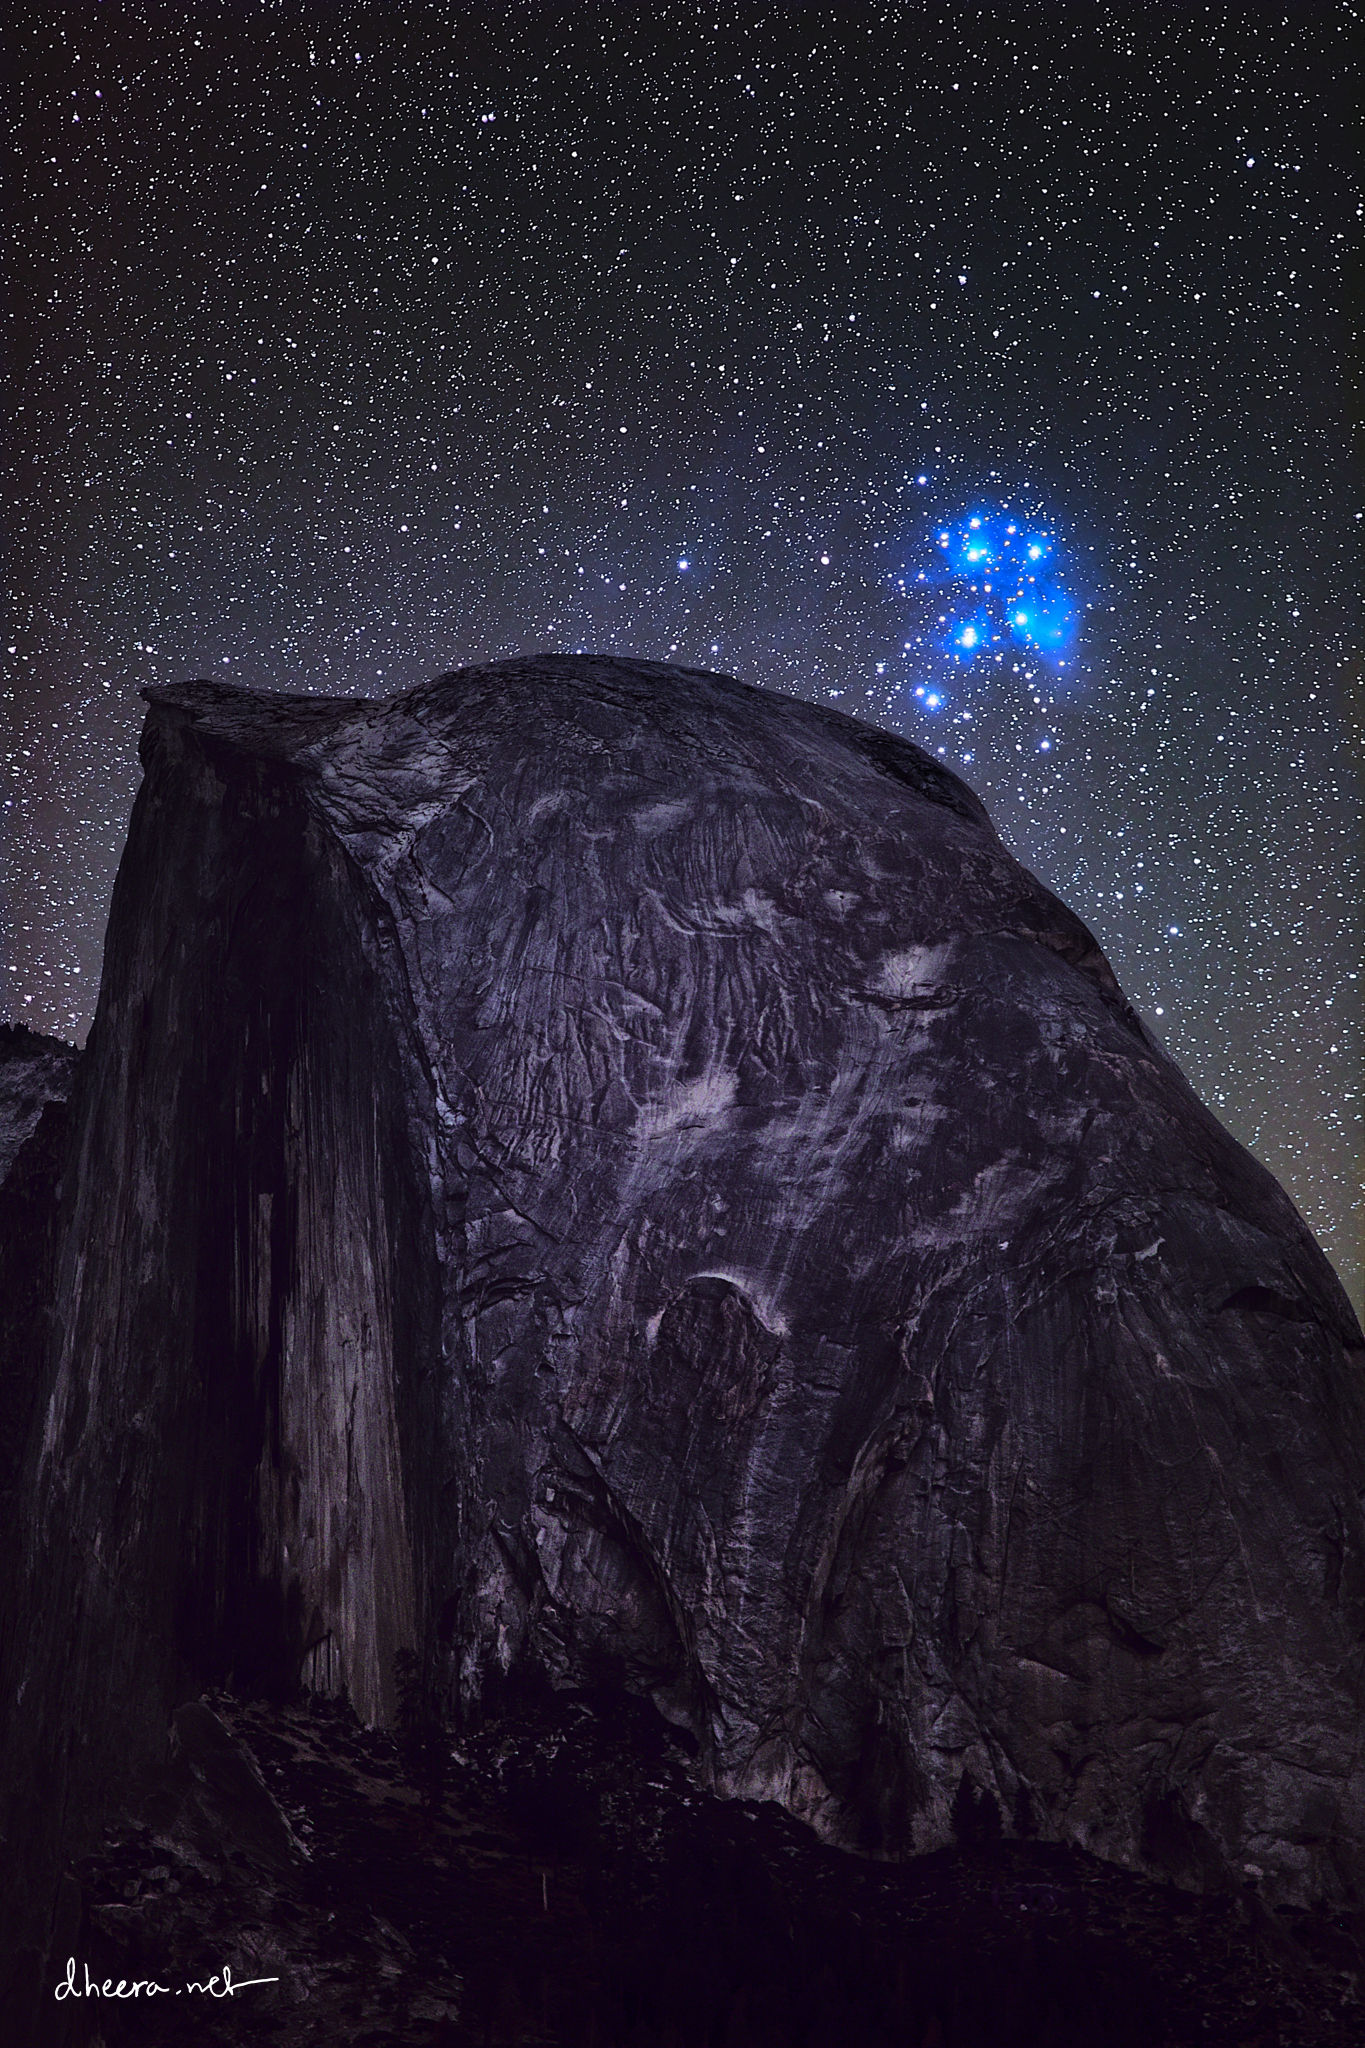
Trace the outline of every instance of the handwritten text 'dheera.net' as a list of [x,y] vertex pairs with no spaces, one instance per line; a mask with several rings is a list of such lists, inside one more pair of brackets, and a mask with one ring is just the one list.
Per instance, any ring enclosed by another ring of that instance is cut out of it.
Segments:
[[88,1965],[81,1965],[84,1983],[79,1982],[76,1958],[70,1957],[67,1964],[64,1978],[53,1988],[56,1999],[92,1997],[131,1999],[169,1995],[198,1994],[227,1999],[252,1986],[279,1982],[276,1976],[235,1982],[229,1965],[203,1980],[190,1980],[179,1986],[169,1986],[153,1979],[111,1979],[97,1980],[91,1976]]

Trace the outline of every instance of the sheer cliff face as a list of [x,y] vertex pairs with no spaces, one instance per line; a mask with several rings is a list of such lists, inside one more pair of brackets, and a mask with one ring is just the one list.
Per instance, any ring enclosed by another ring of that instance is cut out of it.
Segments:
[[14,1586],[25,1496],[19,1491],[21,1467],[50,1338],[50,1316],[58,1182],[68,1134],[68,1104],[79,1056],[72,1047],[20,1027],[0,1026],[0,1643]]
[[115,902],[58,1279],[64,1310],[35,1486],[37,1602],[23,1651],[38,1715],[80,1730],[99,1701],[111,1732],[70,1778],[92,1780],[114,1741],[155,1749],[172,1699],[209,1680],[346,1689],[366,1717],[392,1717],[394,1653],[413,1647],[453,1705],[520,1663],[567,1682],[614,1677],[690,1727],[720,1788],[781,1800],[835,1840],[895,1855],[939,1845],[964,1776],[1018,1827],[1201,1883],[1254,1866],[1272,1897],[1349,1896],[1363,1867],[1364,1353],[1344,1296],[1284,1194],[1214,1121],[1131,1013],[1086,929],[1009,857],[967,789],[919,750],[834,714],[688,671],[584,657],[468,669],[387,704],[303,702],[194,685],[152,693],[142,790]]

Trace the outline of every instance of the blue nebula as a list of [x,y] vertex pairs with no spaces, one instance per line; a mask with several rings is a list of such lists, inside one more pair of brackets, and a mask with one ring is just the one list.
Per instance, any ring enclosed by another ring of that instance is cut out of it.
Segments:
[[1074,642],[1077,622],[1076,608],[1063,590],[1039,586],[1016,602],[1009,615],[1010,630],[1017,640],[1045,654],[1064,655]]
[[[1011,641],[1062,667],[1073,646],[1079,626],[1080,606],[1067,590],[1057,535],[1046,523],[1020,518],[1007,505],[974,507],[933,530],[936,573],[931,578],[945,600],[940,651],[959,665],[985,657],[999,659],[999,650]],[[914,580],[926,580],[922,570]]]

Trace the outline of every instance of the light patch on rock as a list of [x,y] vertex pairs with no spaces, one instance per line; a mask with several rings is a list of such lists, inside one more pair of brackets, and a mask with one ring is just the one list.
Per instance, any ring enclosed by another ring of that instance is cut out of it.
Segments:
[[871,984],[875,992],[893,998],[906,998],[931,989],[945,973],[952,949],[948,944],[891,951],[883,955]]
[[691,815],[693,807],[690,802],[665,800],[648,805],[633,813],[632,821],[637,831],[646,836],[652,836],[682,822]]
[[750,1274],[727,1268],[712,1267],[691,1276],[695,1279],[712,1279],[722,1281],[734,1287],[746,1297],[758,1318],[770,1335],[781,1337],[788,1333],[788,1324],[770,1291]]
[[646,1107],[636,1126],[638,1135],[646,1139],[653,1139],[683,1130],[704,1128],[718,1121],[731,1106],[737,1093],[738,1079],[732,1070],[712,1070],[697,1079],[674,1088],[661,1101]]
[[752,888],[747,888],[738,904],[717,904],[711,913],[716,923],[731,927],[747,927],[756,926],[776,936],[778,915],[775,903]]

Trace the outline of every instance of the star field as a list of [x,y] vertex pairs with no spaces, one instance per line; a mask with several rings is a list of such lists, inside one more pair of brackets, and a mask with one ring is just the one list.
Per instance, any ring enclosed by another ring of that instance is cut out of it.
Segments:
[[1359,1299],[1361,782],[1350,751],[1348,687],[1359,668],[1361,494],[1345,394],[1346,290],[1363,216],[1349,77],[1358,8],[744,8],[223,4],[91,1],[24,12],[8,106],[19,167],[12,189],[11,781],[7,841],[9,1014],[78,1040],[92,1017],[109,891],[136,786],[142,686],[202,674],[284,689],[384,695],[463,662],[549,647],[675,659],[839,706],[913,737],[973,783],[1012,849],[1092,925],[1129,994],[1219,1116],[1282,1179]]

